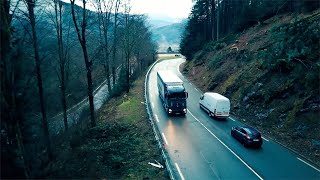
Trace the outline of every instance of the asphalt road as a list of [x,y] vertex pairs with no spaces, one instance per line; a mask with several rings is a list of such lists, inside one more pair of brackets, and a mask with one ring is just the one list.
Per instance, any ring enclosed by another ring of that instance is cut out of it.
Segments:
[[[202,93],[181,74],[178,69],[179,65],[184,62],[183,58],[161,61],[154,66],[150,73],[149,82],[149,97],[152,110],[154,114],[155,122],[159,129],[165,144],[166,149],[170,158],[170,162],[174,175],[178,179],[276,179],[297,179],[301,180],[312,179],[320,180],[320,171],[295,154],[280,145],[265,138],[261,149],[256,149],[246,148],[233,138],[230,134],[231,127],[241,125],[241,122],[232,117],[223,121],[210,118],[204,111],[199,108],[199,99]],[[188,111],[186,116],[168,116],[165,112],[160,99],[158,95],[156,73],[159,70],[170,70],[177,74],[184,82],[184,84],[189,94],[187,101],[187,107]]]

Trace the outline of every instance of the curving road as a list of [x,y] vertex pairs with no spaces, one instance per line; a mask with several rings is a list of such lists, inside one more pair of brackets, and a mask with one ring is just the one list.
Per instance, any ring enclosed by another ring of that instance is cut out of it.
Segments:
[[[320,179],[320,170],[308,163],[300,157],[280,145],[265,138],[261,149],[252,149],[243,147],[240,143],[231,137],[230,133],[231,127],[242,124],[234,118],[229,118],[225,121],[216,120],[209,118],[207,114],[199,108],[198,102],[202,93],[181,74],[178,69],[179,65],[186,60],[180,58],[178,59],[161,61],[154,66],[150,73],[148,90],[150,103],[155,119],[155,123],[158,127],[162,136],[170,161],[174,176],[178,179],[277,179]],[[170,70],[177,74],[184,82],[186,88],[189,93],[189,97],[187,100],[188,113],[184,116],[167,116],[158,96],[156,72],[159,70]]]

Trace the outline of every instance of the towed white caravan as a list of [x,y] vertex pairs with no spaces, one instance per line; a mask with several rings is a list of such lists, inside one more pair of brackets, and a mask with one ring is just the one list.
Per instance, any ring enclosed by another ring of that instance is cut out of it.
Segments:
[[211,116],[219,118],[225,118],[229,117],[230,109],[230,100],[227,98],[217,93],[209,92],[205,92],[200,98],[199,105],[200,103],[200,108],[204,110]]

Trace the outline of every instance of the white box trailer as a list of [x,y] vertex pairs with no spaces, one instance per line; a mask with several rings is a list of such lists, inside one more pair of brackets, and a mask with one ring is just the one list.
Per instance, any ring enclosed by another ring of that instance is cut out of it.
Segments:
[[200,108],[204,110],[211,116],[219,118],[225,118],[229,117],[230,109],[230,100],[222,95],[217,93],[210,92],[206,92],[201,96],[199,101],[200,107]]

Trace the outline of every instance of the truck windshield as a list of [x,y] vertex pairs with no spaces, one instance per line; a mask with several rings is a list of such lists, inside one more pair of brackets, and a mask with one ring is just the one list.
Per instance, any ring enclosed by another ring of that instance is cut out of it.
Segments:
[[184,92],[176,92],[168,94],[168,98],[171,99],[177,99],[186,98],[186,93]]

